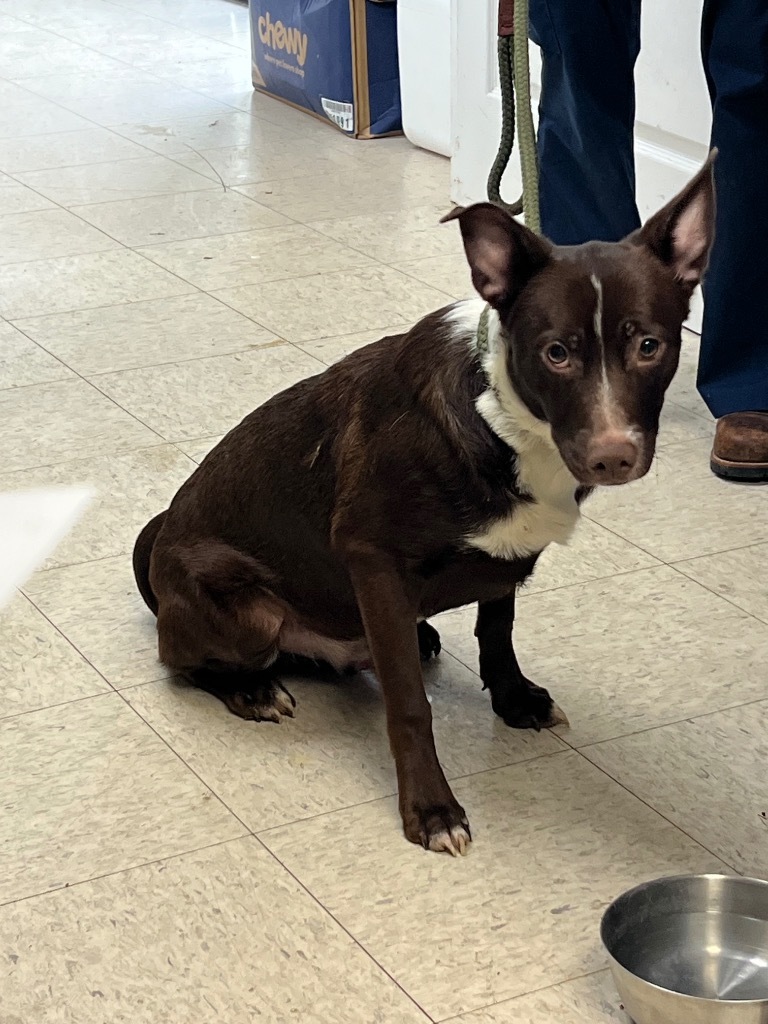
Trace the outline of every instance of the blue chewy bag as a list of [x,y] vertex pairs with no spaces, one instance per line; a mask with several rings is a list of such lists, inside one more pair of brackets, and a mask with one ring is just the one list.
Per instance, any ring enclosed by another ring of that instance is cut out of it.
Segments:
[[253,84],[257,89],[329,121],[345,133],[356,138],[369,138],[400,133],[402,129],[397,48],[397,10],[395,0],[250,0]]

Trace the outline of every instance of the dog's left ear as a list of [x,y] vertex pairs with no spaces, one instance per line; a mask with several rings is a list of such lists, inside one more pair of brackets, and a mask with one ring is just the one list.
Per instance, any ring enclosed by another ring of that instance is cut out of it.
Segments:
[[496,309],[503,312],[509,308],[532,276],[546,265],[550,258],[552,249],[550,244],[519,223],[503,209],[490,203],[479,203],[468,207],[455,209],[442,218],[442,223],[458,219],[474,286],[483,299]]
[[704,166],[684,189],[662,209],[648,220],[644,226],[630,237],[631,241],[646,245],[665,263],[672,268],[678,281],[690,292],[699,284],[706,270],[714,237],[715,217],[715,195],[713,169],[717,151],[713,149]]

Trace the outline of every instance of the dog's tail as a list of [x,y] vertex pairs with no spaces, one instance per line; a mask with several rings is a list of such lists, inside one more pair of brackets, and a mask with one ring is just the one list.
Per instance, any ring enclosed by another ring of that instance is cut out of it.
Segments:
[[166,516],[167,512],[163,511],[150,520],[140,533],[136,541],[133,552],[133,567],[135,578],[139,592],[150,610],[157,616],[158,604],[157,599],[151,587],[149,578],[150,560],[155,541]]

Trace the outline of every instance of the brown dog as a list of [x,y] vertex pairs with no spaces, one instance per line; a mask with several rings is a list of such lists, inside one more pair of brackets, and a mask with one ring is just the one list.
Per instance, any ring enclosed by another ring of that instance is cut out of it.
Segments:
[[426,619],[445,610],[476,602],[481,680],[490,691],[493,710],[511,727],[539,729],[561,721],[549,693],[529,682],[518,666],[512,643],[516,588],[533,572],[537,557],[550,542],[566,543],[578,519],[580,503],[595,485],[626,483],[644,476],[652,462],[664,394],[676,369],[689,298],[705,269],[713,235],[714,199],[710,161],[681,194],[622,243],[557,249],[488,203],[453,211],[446,220],[458,219],[479,300],[461,302],[428,316],[405,335],[382,339],[267,401],[228,434],[177,493],[169,508],[146,525],[135,546],[134,566],[139,589],[157,618],[160,659],[245,718],[273,720],[293,714],[294,700],[279,683],[280,672],[294,656],[319,660],[342,670],[372,659],[382,687],[406,837],[432,850],[464,852],[470,841],[470,828],[438,762],[419,660],[439,651],[439,637]]

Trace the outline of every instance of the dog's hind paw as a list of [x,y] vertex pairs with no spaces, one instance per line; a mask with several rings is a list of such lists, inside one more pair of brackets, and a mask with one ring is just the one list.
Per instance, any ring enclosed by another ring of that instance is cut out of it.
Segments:
[[296,702],[292,695],[277,680],[262,684],[258,684],[248,691],[235,691],[222,697],[226,705],[233,714],[247,720],[272,722],[279,725],[284,717],[294,717]]

